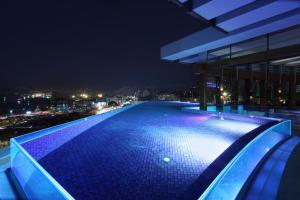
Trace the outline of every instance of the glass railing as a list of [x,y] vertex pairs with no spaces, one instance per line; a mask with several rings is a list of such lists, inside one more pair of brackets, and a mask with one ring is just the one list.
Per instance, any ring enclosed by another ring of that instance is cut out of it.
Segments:
[[241,150],[226,166],[205,191],[199,198],[199,200],[208,199],[236,199],[239,193],[244,185],[259,163],[273,147],[285,139],[291,136],[291,122],[288,120],[279,123],[275,125],[261,133]]
[[300,32],[300,28],[296,28],[298,29],[293,29],[275,34],[270,37],[270,49],[275,49],[289,46],[293,45],[298,44],[300,43],[300,36],[299,38]]
[[74,199],[58,182],[31,157],[15,139],[11,139],[11,168],[21,187],[26,195],[27,199],[58,199],[56,200],[65,199]]
[[[128,106],[102,114],[89,117],[53,127],[28,134],[11,139],[10,149],[11,159],[11,169],[28,199],[74,199],[46,170],[42,167],[34,157],[28,153],[24,147],[27,142],[31,142],[48,137],[52,137],[46,141],[55,144],[50,146],[51,148],[44,150],[43,148],[44,153],[49,153],[54,148],[58,148],[62,143],[73,138],[87,129],[114,115],[141,103],[137,103],[132,105]],[[74,132],[70,133],[69,128],[71,128],[76,127]],[[69,137],[65,137],[60,135],[63,131]],[[58,162],[53,164],[59,164]]]
[[214,61],[238,57],[252,54],[265,51],[275,49],[286,47],[298,44],[300,44],[300,36],[299,38],[300,31],[300,27],[296,27],[291,29],[290,29],[273,33],[259,37],[255,38],[242,42],[226,46],[208,51],[207,54],[208,62],[212,62]]
[[251,40],[249,40],[245,42],[232,45],[231,49],[231,58],[235,58],[238,57],[255,53],[262,52],[267,50],[267,37],[261,37],[263,38],[258,38]]

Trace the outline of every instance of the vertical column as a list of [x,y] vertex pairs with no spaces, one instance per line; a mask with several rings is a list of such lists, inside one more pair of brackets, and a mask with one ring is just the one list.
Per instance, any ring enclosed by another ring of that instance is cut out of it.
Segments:
[[206,110],[206,90],[207,84],[206,86],[207,82],[206,84],[207,81],[205,65],[202,65],[200,70],[199,83],[199,91],[200,109],[202,110]]
[[249,69],[250,71],[250,82],[251,86],[250,91],[250,97],[249,95],[250,104],[248,105],[253,105],[254,103],[255,91],[253,90],[255,90],[254,86],[254,82],[253,78],[254,80],[253,76],[254,78],[252,66],[251,65]]
[[246,79],[245,82],[246,99],[245,101],[246,105],[252,105],[253,103],[253,71],[251,67],[252,66],[248,66],[249,78]]
[[251,81],[250,79],[246,79],[245,82],[245,87],[246,95],[245,99],[246,97],[245,104],[247,105],[251,105],[252,100],[251,96],[252,98],[252,93],[251,89],[252,89]]
[[231,93],[232,93],[231,96],[232,97],[231,100],[233,105],[238,105],[239,101],[238,103],[239,93],[239,71],[238,67],[234,67],[236,68],[233,68],[234,72],[232,77],[233,77],[232,81],[231,84],[232,82]]
[[[267,106],[268,100],[268,79],[269,73],[268,75],[269,67],[269,61],[267,61],[266,65],[265,63],[264,71],[264,75],[265,75],[264,79],[264,83],[262,83],[261,92],[260,90],[261,94],[261,106]],[[267,41],[266,48],[267,56],[269,55],[270,45],[270,43],[269,38],[270,40],[269,34],[267,34],[266,43]]]
[[277,84],[277,89],[276,87],[275,91],[276,105],[281,105],[280,99],[282,98],[283,89],[282,86],[283,86],[282,83],[282,66],[283,68],[282,64],[280,67],[279,65],[279,82]]
[[296,106],[296,90],[297,76],[296,67],[293,67],[293,70],[292,77],[289,82],[289,107],[292,108]]
[[[221,93],[220,88],[217,87],[215,91],[216,101],[216,105],[219,106],[222,104],[221,98],[219,97],[221,97]],[[222,83],[221,77],[219,76],[216,77],[216,82],[219,87],[221,87]]]
[[265,94],[266,96],[265,92],[266,84],[265,80],[260,80],[259,84],[260,90],[259,89],[260,95],[260,104],[261,106],[265,106],[266,104],[266,98]]
[[265,66],[264,71],[264,76],[265,74],[264,81],[263,79],[260,83],[260,102],[261,106],[265,106],[267,105],[268,97],[267,99],[268,93],[268,67],[269,63],[268,62]]
[[217,107],[221,107],[223,104],[223,100],[221,99],[222,93],[224,89],[223,81],[224,77],[223,67],[221,67],[220,70],[220,76],[217,78],[218,82],[219,88],[217,88],[216,93],[216,103]]

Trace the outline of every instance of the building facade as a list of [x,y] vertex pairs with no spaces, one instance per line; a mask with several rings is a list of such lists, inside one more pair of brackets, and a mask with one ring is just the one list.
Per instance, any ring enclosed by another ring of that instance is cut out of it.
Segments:
[[206,24],[206,28],[165,46],[161,47],[161,57],[163,60],[192,65],[195,73],[199,78],[199,93],[200,107],[204,109],[211,104],[221,106],[225,104],[237,105],[240,104],[252,106],[276,106],[293,108],[300,105],[300,11],[300,1],[266,1],[244,0],[237,1],[215,0],[179,0],[174,2],[194,17],[198,18],[200,23]]

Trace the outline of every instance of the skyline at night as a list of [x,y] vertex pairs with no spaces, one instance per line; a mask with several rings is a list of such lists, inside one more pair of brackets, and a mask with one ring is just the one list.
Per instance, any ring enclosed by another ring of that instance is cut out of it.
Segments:
[[1,31],[0,40],[0,199],[111,200],[119,199],[142,200],[239,200],[248,199],[259,200],[300,199],[300,173],[299,169],[300,157],[300,0],[166,0],[154,1],[144,0],[122,1],[76,1],[9,1],[0,6]]
[[0,46],[1,58],[1,67],[0,92],[10,91],[16,88],[47,89],[64,91],[89,88],[95,90],[104,90],[117,89],[125,86],[134,87],[170,88],[182,87],[192,83],[194,79],[191,67],[174,63],[160,61],[159,49],[163,45],[201,28],[201,23],[188,15],[175,5],[166,1],[136,1],[129,3],[121,2],[90,2],[83,4],[76,2],[69,3],[21,2],[10,2],[1,7],[2,29],[0,36],[2,41]]

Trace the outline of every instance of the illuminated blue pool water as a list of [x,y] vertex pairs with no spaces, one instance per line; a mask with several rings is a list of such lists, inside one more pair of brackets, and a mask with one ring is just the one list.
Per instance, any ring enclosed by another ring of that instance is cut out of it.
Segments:
[[227,149],[226,157],[232,157],[238,152],[233,150],[228,152],[228,148],[233,144],[237,144],[249,132],[270,122],[270,120],[244,117],[232,119],[227,118],[223,119],[211,113],[194,113],[182,111],[183,107],[190,106],[190,104],[175,102],[148,102],[136,106],[111,117],[99,123],[89,120],[80,124],[76,124],[48,135],[24,142],[22,146],[66,191],[76,199],[187,199],[191,197],[199,197],[204,190],[227,163],[225,161],[215,168],[209,168],[216,160],[221,158]]

